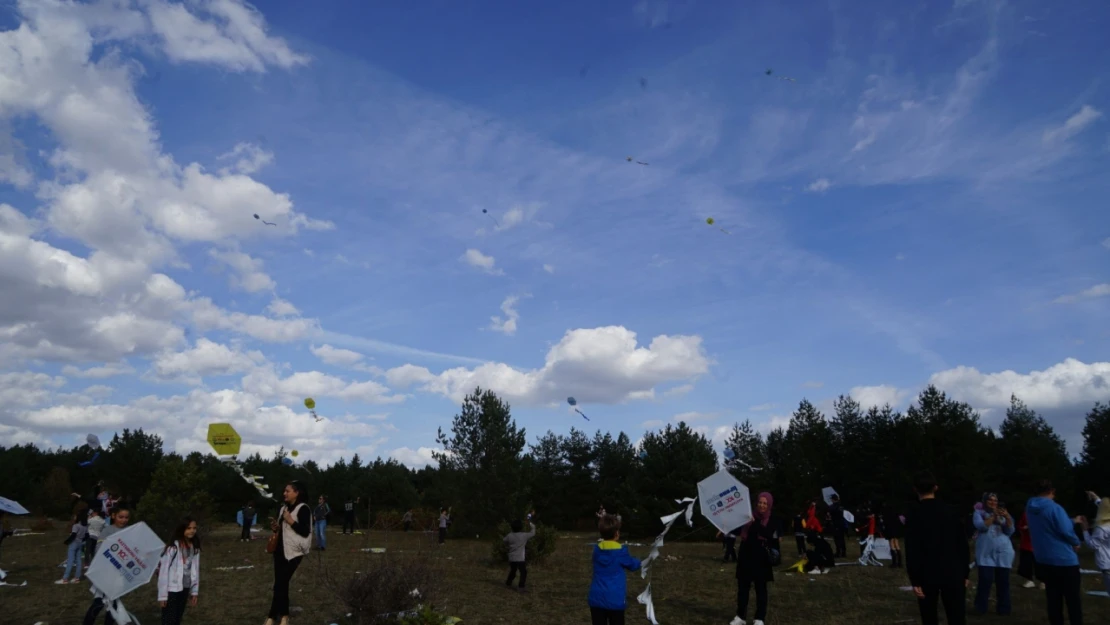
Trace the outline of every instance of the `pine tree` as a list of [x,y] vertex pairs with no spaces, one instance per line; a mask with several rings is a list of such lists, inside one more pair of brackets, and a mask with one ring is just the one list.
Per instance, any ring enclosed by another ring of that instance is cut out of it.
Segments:
[[739,480],[750,487],[761,483],[762,474],[766,469],[767,462],[766,453],[766,445],[761,434],[756,432],[750,420],[735,424],[724,446],[733,452],[738,462],[730,463],[730,472]]
[[1062,495],[1071,492],[1070,476],[1072,468],[1064,442],[1044,419],[1015,396],[1011,396],[1011,404],[999,429],[1000,436],[997,441],[999,474],[998,492],[1001,500],[1011,502],[1011,508],[1017,510],[1031,496],[1034,482],[1039,479],[1050,479]]
[[1093,490],[1101,495],[1110,494],[1110,405],[1099,402],[1088,412],[1082,433],[1084,441],[1080,462],[1080,473],[1083,490]]

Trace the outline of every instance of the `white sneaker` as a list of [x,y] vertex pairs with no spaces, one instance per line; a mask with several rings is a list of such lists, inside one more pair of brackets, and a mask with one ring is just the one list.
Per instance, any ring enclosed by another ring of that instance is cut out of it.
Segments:
[[746,625],[746,622],[738,616],[737,615],[730,623],[730,625]]
[[755,620],[754,622],[753,620],[753,625],[764,625],[764,622],[761,620]]
[[62,579],[53,582],[57,585],[64,585],[69,583],[68,580]]
[[1031,581],[1027,581],[1021,586],[1024,588],[1033,588],[1036,586],[1035,582]]

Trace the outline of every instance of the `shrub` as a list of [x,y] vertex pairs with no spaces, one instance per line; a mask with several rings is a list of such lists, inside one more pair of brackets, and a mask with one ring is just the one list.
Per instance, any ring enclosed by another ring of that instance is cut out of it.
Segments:
[[136,511],[137,520],[145,522],[161,537],[166,540],[170,539],[173,531],[185,516],[192,516],[202,528],[211,517],[212,502],[208,493],[204,474],[192,463],[171,455],[160,460],[156,469],[150,480],[150,488],[142,498]]
[[[354,573],[348,578],[334,581],[328,576],[328,586],[350,614],[355,625],[373,625],[381,623],[396,624],[402,614],[418,610],[416,618],[423,614],[433,614],[428,607],[434,604],[442,582],[428,559],[413,556],[400,557],[387,553],[365,558],[359,567],[361,572]],[[415,625],[440,623],[434,620],[403,621]]]
[[[528,541],[525,550],[526,563],[541,563],[555,552],[558,538],[557,531],[554,527],[541,524],[536,524],[536,535]],[[508,547],[503,539],[512,531],[509,523],[503,522],[497,528],[498,532],[492,541],[492,558],[494,563],[508,563]]]

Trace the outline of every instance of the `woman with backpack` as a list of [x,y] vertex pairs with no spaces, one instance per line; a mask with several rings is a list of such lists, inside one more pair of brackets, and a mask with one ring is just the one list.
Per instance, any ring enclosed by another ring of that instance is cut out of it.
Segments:
[[200,543],[196,536],[198,527],[194,519],[186,517],[175,530],[173,540],[164,549],[158,566],[158,599],[161,609],[161,625],[181,625],[186,604],[196,607],[199,595],[199,571]]

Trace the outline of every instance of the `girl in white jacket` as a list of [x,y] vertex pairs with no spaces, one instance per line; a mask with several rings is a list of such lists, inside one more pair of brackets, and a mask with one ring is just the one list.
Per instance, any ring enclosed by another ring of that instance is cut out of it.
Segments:
[[1094,529],[1088,529],[1087,519],[1081,516],[1079,520],[1083,529],[1084,541],[1089,547],[1095,550],[1095,563],[1102,575],[1102,580],[1106,591],[1110,594],[1110,498],[1102,499],[1092,492],[1088,492],[1090,497],[1098,507]]
[[162,609],[162,625],[180,625],[187,603],[196,607],[199,594],[199,570],[200,544],[196,536],[198,523],[187,516],[175,531],[173,541],[164,549],[159,565],[158,574],[158,600]]

